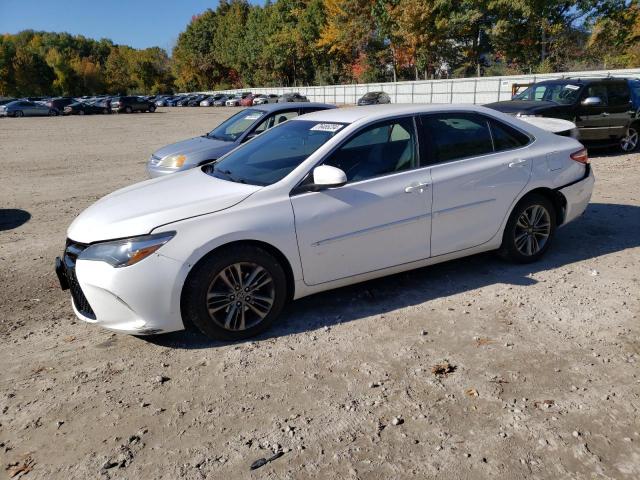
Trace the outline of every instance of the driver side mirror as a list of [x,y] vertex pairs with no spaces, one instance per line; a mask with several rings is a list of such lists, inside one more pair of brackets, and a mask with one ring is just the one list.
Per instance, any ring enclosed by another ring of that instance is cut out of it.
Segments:
[[603,104],[603,100],[599,97],[594,97],[588,97],[586,98],[581,102],[583,106],[602,106]]
[[347,177],[344,171],[339,168],[327,165],[321,165],[313,169],[313,186],[318,190],[340,187],[347,183]]

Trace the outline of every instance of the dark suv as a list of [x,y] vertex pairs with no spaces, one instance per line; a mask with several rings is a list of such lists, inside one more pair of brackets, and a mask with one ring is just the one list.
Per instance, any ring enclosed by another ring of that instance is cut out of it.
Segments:
[[638,146],[638,132],[640,132],[640,119],[637,115],[632,96],[632,87],[636,79],[604,77],[602,78],[566,78],[535,83],[522,92],[514,96],[512,100],[492,103],[485,106],[505,113],[523,116],[535,116],[559,118],[572,121],[577,125],[581,142],[594,146],[603,146],[618,145],[625,152],[634,151]]
[[153,112],[157,109],[153,102],[146,100],[141,97],[131,96],[125,96],[121,97],[116,97],[111,100],[111,110],[120,113],[131,113],[136,111],[147,112]]

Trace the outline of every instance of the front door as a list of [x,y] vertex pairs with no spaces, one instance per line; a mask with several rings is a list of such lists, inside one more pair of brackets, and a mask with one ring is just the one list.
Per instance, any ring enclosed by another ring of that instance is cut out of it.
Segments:
[[[590,141],[605,140],[609,138],[609,110],[606,87],[604,83],[594,83],[587,86],[582,93],[581,99],[577,106],[576,124],[579,128],[580,140]],[[598,97],[604,102],[600,106],[582,105],[582,101],[590,97]]]
[[347,175],[348,183],[340,188],[291,195],[295,218],[295,224],[305,283],[314,285],[411,262],[429,257],[431,196],[429,168],[420,168],[414,120],[411,116],[400,119],[378,123],[355,134],[322,163],[342,169]]

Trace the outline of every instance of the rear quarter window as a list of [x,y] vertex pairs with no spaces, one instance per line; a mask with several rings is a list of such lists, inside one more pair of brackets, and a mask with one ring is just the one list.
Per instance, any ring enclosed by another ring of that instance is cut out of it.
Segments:
[[531,142],[530,137],[514,128],[496,120],[492,119],[489,122],[494,143],[494,147],[496,152],[518,148],[525,146]]

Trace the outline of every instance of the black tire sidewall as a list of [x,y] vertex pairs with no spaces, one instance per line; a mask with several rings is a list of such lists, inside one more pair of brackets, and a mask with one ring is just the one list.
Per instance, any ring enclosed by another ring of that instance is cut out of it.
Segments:
[[127,113],[132,113],[133,111],[131,107],[127,106],[126,108],[125,106],[124,112]]
[[[204,335],[217,340],[240,340],[252,337],[264,331],[275,321],[282,311],[287,301],[287,282],[285,273],[279,262],[269,253],[260,247],[249,245],[239,245],[219,249],[207,256],[197,264],[188,276],[183,288],[182,303],[181,307],[183,320],[185,325],[194,324]],[[206,305],[206,296],[209,285],[220,271],[228,266],[239,262],[249,262],[258,264],[270,272],[275,284],[275,299],[271,311],[260,323],[246,330],[236,332],[227,330],[219,326],[210,318]]]
[[152,113],[154,113],[156,109],[156,107],[154,106],[150,106],[149,108],[149,112]]
[[[543,256],[550,246],[554,237],[557,225],[556,211],[551,201],[543,195],[537,194],[529,194],[519,201],[510,216],[504,231],[502,245],[499,252],[502,257],[517,263],[531,263],[536,261]],[[517,221],[520,216],[525,210],[534,205],[540,205],[544,207],[549,214],[551,221],[551,228],[549,236],[543,248],[538,252],[531,256],[526,256],[519,252],[515,245],[515,229]]]

